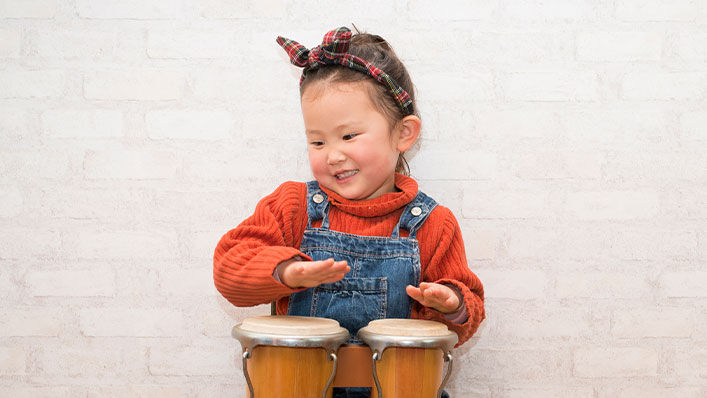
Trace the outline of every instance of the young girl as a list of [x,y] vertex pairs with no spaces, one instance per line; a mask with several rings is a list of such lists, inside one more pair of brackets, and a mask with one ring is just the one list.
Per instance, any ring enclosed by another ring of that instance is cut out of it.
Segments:
[[483,289],[481,282],[468,268],[460,229],[452,212],[418,190],[418,183],[408,176],[404,154],[418,139],[421,123],[415,103],[413,85],[405,68],[386,41],[377,35],[351,33],[346,27],[327,32],[321,45],[308,50],[294,41],[278,37],[277,41],[288,53],[293,64],[304,68],[300,82],[301,103],[310,164],[315,180],[308,183],[286,182],[259,202],[253,215],[222,237],[214,253],[214,281],[219,292],[235,306],[250,306],[276,301],[278,314],[313,316],[333,318],[350,331],[354,344],[357,330],[377,318],[414,318],[441,321],[458,334],[460,345],[470,338],[484,318]]

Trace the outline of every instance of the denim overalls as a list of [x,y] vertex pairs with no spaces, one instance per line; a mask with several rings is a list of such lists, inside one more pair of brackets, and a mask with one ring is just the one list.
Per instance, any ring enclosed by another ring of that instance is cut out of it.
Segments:
[[[351,269],[342,280],[308,289],[291,295],[288,310],[288,315],[313,316],[335,319],[352,334],[348,344],[361,343],[356,338],[356,332],[373,320],[387,318],[410,318],[413,300],[405,292],[406,285],[418,286],[420,281],[420,257],[416,232],[437,204],[434,200],[421,192],[406,206],[390,237],[377,237],[361,236],[329,230],[329,204],[326,194],[314,180],[307,184],[307,205],[308,223],[299,249],[316,261],[333,258],[337,261],[346,260]],[[369,389],[352,388],[342,389],[335,388],[334,397],[368,397]],[[312,229],[312,222],[322,219],[321,227]],[[409,237],[400,237],[400,228],[409,231]]]

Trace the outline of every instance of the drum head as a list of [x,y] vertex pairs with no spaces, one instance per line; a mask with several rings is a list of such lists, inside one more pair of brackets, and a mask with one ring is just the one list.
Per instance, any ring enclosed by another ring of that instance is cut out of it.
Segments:
[[276,316],[260,316],[245,319],[239,327],[243,330],[258,333],[264,333],[273,335],[294,336],[322,336],[340,333],[342,329],[337,321],[332,319],[312,317],[278,315]]
[[413,337],[427,337],[446,336],[451,333],[445,324],[438,322],[426,320],[410,319],[390,319],[372,320],[364,329],[371,333],[383,335]]

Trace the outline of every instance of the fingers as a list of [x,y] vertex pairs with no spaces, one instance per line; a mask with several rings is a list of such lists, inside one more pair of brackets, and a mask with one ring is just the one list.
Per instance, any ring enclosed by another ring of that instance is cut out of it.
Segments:
[[425,306],[432,306],[437,303],[436,296],[434,292],[434,288],[423,282],[417,288],[409,284],[406,288],[406,293],[412,298],[417,301],[421,304]]
[[417,301],[422,305],[428,307],[433,308],[442,312],[450,312],[457,308],[459,304],[457,295],[449,287],[434,283],[421,282],[419,288],[409,285],[406,288],[406,293],[412,298]]
[[420,288],[417,288],[411,285],[407,285],[409,286],[406,286],[406,292],[410,297],[419,302],[423,301],[423,296]]
[[423,282],[421,285],[421,289],[425,297],[439,301],[443,301],[446,300],[451,292],[447,287],[437,284],[431,283],[427,283]]
[[425,282],[421,282],[419,288],[420,293],[422,297],[428,300],[434,299],[434,298],[439,296],[441,292],[438,288],[439,285]]
[[344,278],[345,274],[350,271],[350,268],[345,260],[336,262],[332,259],[324,260],[320,266],[322,267],[311,271],[315,274],[312,276],[318,279],[318,284],[335,282]]
[[310,270],[314,273],[327,272],[341,272],[345,270],[348,272],[347,267],[348,269],[347,261],[344,260],[340,261],[336,261],[332,258],[327,259],[319,261],[314,261],[305,263]]
[[339,274],[335,274],[333,275],[329,278],[322,280],[320,284],[327,283],[331,283],[336,282],[344,278],[345,277],[345,273],[341,273]]
[[296,281],[296,286],[307,287],[313,287],[325,283],[331,283],[343,279],[346,273],[350,271],[350,268],[345,260],[340,261],[336,261],[332,258],[316,261],[305,261],[294,264],[293,276]]

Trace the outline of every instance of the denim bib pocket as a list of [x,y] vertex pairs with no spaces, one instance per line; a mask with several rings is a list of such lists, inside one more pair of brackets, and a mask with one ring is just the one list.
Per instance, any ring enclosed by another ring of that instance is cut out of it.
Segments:
[[362,327],[367,325],[369,320],[386,318],[388,281],[386,277],[367,277],[365,278],[346,278],[333,283],[318,285],[312,295],[312,303],[309,316],[313,316],[337,319],[342,327],[346,328],[353,336]]

